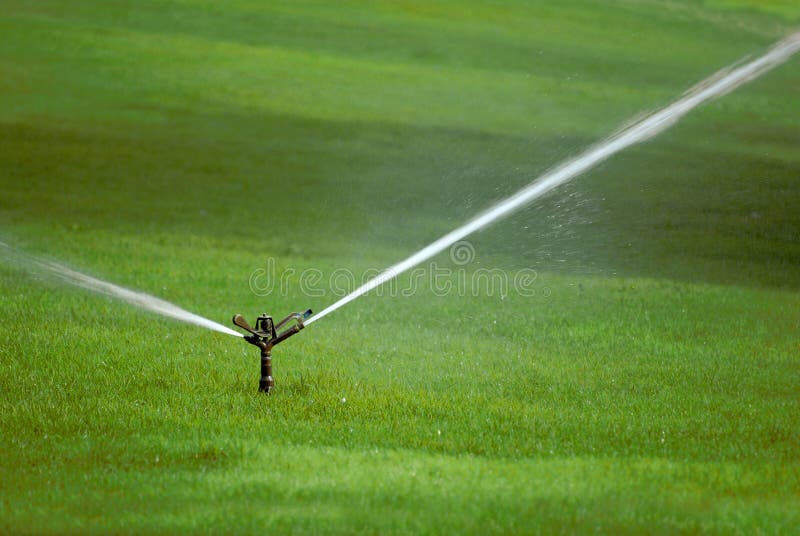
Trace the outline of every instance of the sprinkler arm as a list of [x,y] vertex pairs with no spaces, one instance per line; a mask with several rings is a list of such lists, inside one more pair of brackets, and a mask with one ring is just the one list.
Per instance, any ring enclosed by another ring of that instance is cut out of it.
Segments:
[[301,319],[297,324],[294,325],[280,333],[278,335],[272,342],[273,346],[285,340],[294,335],[304,328],[304,327]]
[[270,342],[271,346],[274,346],[294,335],[304,328],[304,319],[311,315],[311,311],[310,309],[303,313],[292,313],[279,322],[275,327],[276,332],[277,331],[294,319],[295,324],[284,330],[276,334],[276,336]]
[[236,314],[233,318],[234,325],[243,329],[255,336],[258,336],[258,334],[249,324],[241,314]]
[[311,308],[302,313],[292,313],[279,322],[275,327],[279,329],[291,320],[293,319],[296,320],[301,327],[301,330],[303,326],[303,322],[312,314]]

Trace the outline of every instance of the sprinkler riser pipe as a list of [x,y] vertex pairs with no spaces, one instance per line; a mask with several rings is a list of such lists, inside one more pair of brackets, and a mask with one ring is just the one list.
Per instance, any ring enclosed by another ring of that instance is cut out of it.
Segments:
[[261,376],[259,384],[259,392],[270,393],[274,386],[274,379],[272,375],[272,371],[271,348],[262,348],[261,355]]

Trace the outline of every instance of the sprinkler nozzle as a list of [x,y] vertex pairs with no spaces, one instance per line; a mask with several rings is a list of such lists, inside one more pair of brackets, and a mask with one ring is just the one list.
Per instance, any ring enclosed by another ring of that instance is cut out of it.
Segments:
[[313,312],[309,309],[302,313],[292,313],[276,324],[270,315],[263,314],[256,319],[255,327],[251,327],[241,314],[233,315],[233,324],[249,333],[243,337],[249,343],[259,347],[261,351],[261,376],[259,384],[259,391],[269,394],[274,386],[274,380],[272,376],[271,355],[272,347],[287,339],[304,328],[304,322]]

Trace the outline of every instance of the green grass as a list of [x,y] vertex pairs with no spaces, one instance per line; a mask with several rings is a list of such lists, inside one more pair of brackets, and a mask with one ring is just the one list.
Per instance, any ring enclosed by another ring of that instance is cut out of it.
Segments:
[[[257,393],[257,351],[232,338],[149,315],[118,302],[43,280],[10,262],[0,267],[0,532],[548,533],[598,532],[792,533],[800,524],[800,343],[800,224],[798,58],[780,68],[698,111],[658,138],[618,156],[516,215],[470,238],[477,254],[465,277],[479,269],[536,270],[532,296],[453,292],[441,297],[425,281],[413,296],[372,295],[359,299],[275,350],[276,391],[268,398]],[[77,1],[9,1],[0,14],[0,239],[31,253],[48,255],[87,273],[154,294],[215,320],[324,307],[337,298],[325,282],[340,267],[360,274],[396,262],[643,111],[660,106],[712,72],[767,47],[797,26],[800,12],[792,2],[714,1],[427,2]],[[286,293],[256,296],[248,279],[270,259],[280,271],[295,269]],[[309,268],[323,271],[322,296],[304,295],[299,274]],[[436,259],[438,266],[456,269],[446,254]]]

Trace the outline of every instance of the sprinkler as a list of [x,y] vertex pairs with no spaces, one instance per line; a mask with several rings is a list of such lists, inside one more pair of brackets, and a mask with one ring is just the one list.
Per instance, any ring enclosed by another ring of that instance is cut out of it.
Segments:
[[[274,386],[274,380],[272,376],[271,351],[274,346],[294,335],[304,328],[304,322],[313,312],[309,309],[302,313],[292,313],[275,325],[271,316],[263,314],[256,319],[255,329],[249,325],[242,315],[236,314],[233,318],[233,324],[247,331],[251,335],[245,335],[243,339],[261,349],[261,376],[259,384],[259,391],[269,394]],[[283,327],[289,325],[294,320],[294,324],[279,332]]]

